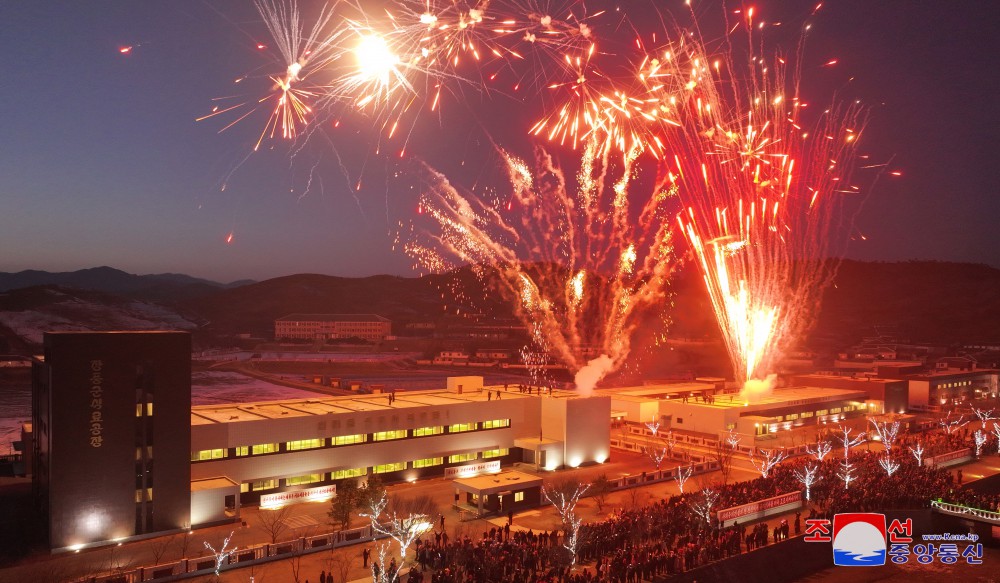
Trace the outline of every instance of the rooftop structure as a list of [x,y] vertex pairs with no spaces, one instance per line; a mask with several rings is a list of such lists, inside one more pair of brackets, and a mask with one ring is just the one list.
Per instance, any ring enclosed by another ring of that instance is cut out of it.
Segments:
[[381,341],[391,334],[391,321],[376,314],[312,314],[294,313],[275,319],[275,339],[322,340],[357,338],[370,341]]

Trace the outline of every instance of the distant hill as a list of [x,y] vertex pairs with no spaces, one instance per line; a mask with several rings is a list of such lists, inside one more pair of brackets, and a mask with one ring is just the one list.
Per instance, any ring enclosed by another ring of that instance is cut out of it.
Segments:
[[54,285],[63,287],[104,292],[138,298],[172,300],[197,296],[217,290],[235,287],[253,282],[249,280],[239,281],[225,284],[180,274],[169,273],[144,275],[135,275],[111,267],[103,266],[70,272],[53,272],[30,270],[13,273],[0,273],[0,291],[16,290],[29,287]]
[[876,331],[915,341],[950,343],[999,340],[1000,334],[1000,270],[986,265],[943,262],[915,261],[893,263],[845,261],[841,266],[834,285],[826,291],[816,333],[843,337],[850,333],[856,338]]
[[[274,319],[290,313],[376,313],[391,319],[398,334],[408,322],[510,319],[512,311],[500,295],[478,280],[470,267],[445,274],[416,277],[379,276],[351,278],[312,274],[295,275],[229,287],[181,275],[134,276],[107,267],[65,274],[80,288],[90,285],[90,291],[48,285],[0,293],[0,337],[6,332],[8,347],[36,344],[43,329],[106,329],[110,327],[191,329],[202,346],[242,332],[270,338]],[[827,290],[809,344],[826,347],[843,347],[878,331],[914,341],[949,343],[999,340],[1000,332],[1000,270],[984,265],[932,262],[872,263],[849,261],[843,262],[834,285]],[[666,337],[717,340],[720,336],[700,276],[688,266],[677,274],[670,286],[672,326]],[[27,281],[41,271],[0,275],[0,288],[12,285],[10,281]]]
[[102,292],[52,286],[34,286],[0,293],[0,349],[23,352],[35,349],[41,345],[43,333],[47,331],[128,330],[195,330],[198,326],[197,322],[182,315],[172,308],[156,303]]

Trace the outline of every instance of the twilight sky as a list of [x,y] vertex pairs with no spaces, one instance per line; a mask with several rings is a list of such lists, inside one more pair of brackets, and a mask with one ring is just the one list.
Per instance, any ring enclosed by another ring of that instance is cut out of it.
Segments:
[[[233,94],[262,95],[268,88],[261,74],[281,71],[274,54],[255,45],[271,41],[250,3],[218,0],[145,1],[55,2],[0,2],[0,46],[5,62],[0,100],[0,271],[39,269],[58,271],[108,265],[136,273],[179,272],[221,281],[308,272],[352,276],[384,273],[411,275],[411,261],[392,246],[397,228],[414,216],[416,198],[391,177],[407,168],[398,158],[399,140],[376,152],[377,132],[359,115],[290,153],[290,144],[279,142],[246,158],[268,114],[261,111],[221,134],[216,133],[235,117],[194,121],[212,108],[214,98]],[[1000,146],[998,67],[1000,18],[989,1],[828,0],[815,21],[806,49],[805,87],[814,82],[819,98],[834,90],[874,106],[861,150],[891,161],[902,177],[884,177],[870,193],[856,227],[868,240],[852,242],[848,257],[873,260],[934,259],[1000,264],[1000,200],[995,183],[986,184]],[[468,184],[486,175],[490,138],[524,151],[529,143],[517,129],[530,125],[515,101],[467,89],[445,101],[443,113],[418,116],[407,150]],[[773,0],[756,3],[758,13],[778,19],[781,8],[801,4]],[[720,4],[703,0],[700,12],[708,19]],[[319,2],[301,1],[305,17],[318,11]],[[353,195],[346,186],[362,178],[362,189]],[[249,72],[249,81],[235,86],[233,80]],[[837,58],[836,67],[819,66]]]

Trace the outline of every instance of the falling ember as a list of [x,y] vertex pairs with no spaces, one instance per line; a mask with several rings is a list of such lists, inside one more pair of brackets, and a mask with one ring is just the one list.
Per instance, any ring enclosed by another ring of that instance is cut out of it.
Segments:
[[231,244],[233,242],[234,234],[235,233],[231,232],[227,234],[225,241],[227,244]]
[[119,48],[119,52],[122,54],[128,54],[133,50],[133,46],[124,46]]
[[[469,264],[500,290],[531,334],[534,344],[576,374],[591,363],[588,386],[622,365],[631,348],[631,333],[644,316],[662,317],[668,279],[673,269],[671,227],[666,208],[670,197],[660,195],[660,189],[644,199],[638,211],[629,211],[636,194],[628,192],[630,178],[635,175],[639,147],[628,152],[623,161],[611,163],[611,152],[592,138],[582,151],[575,183],[568,178],[547,153],[539,151],[535,168],[510,155],[504,155],[513,196],[496,204],[458,190],[444,176],[425,167],[428,185],[421,199],[421,209],[433,220],[427,230],[417,230],[414,241],[405,245],[406,252],[425,268],[439,270]],[[604,355],[601,367],[592,364],[594,353]]]
[[[736,381],[749,389],[773,385],[763,380],[773,373],[781,355],[801,339],[813,320],[823,288],[830,283],[849,236],[849,229],[840,229],[842,192],[857,192],[837,185],[849,183],[857,139],[864,125],[863,113],[856,104],[833,106],[811,124],[802,119],[800,109],[786,110],[785,103],[801,105],[795,92],[798,79],[785,79],[784,71],[795,70],[794,64],[777,62],[769,72],[762,64],[766,60],[751,54],[745,64],[737,67],[730,55],[726,69],[743,72],[724,77],[698,64],[711,61],[709,53],[697,39],[685,38],[685,43],[671,48],[672,60],[661,63],[661,101],[674,97],[671,124],[663,124],[657,133],[666,150],[676,153],[669,165],[663,163],[661,186],[674,186],[686,209],[677,216],[678,225],[701,272],[732,363]],[[807,137],[813,134],[848,138],[816,140]],[[698,91],[689,91],[694,81]]]

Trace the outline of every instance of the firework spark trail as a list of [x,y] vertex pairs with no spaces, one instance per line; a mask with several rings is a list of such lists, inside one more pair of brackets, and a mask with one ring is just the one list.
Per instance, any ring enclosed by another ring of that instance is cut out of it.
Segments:
[[[801,120],[805,106],[795,93],[798,85],[787,82],[783,57],[770,64],[751,55],[748,66],[740,69],[729,59],[724,67],[711,59],[701,43],[682,37],[684,41],[673,46],[668,79],[673,84],[660,90],[671,99],[670,123],[663,123],[659,136],[668,155],[661,159],[662,183],[676,186],[685,208],[677,218],[679,227],[689,244],[705,281],[738,380],[744,384],[772,373],[781,353],[800,338],[811,323],[823,290],[833,276],[849,232],[841,227],[843,196],[860,191],[849,183],[855,146],[863,125],[863,112],[855,105],[829,107],[812,125]],[[722,70],[734,71],[728,78]]]
[[616,160],[613,151],[592,141],[583,153],[576,181],[569,180],[548,154],[539,148],[535,171],[523,161],[504,153],[513,193],[513,211],[501,213],[498,206],[459,191],[443,175],[425,167],[430,182],[421,200],[421,208],[433,221],[433,231],[419,232],[403,248],[423,267],[438,271],[464,264],[476,266],[513,304],[516,314],[535,335],[535,342],[574,373],[584,368],[591,357],[601,354],[611,361],[597,374],[587,374],[593,381],[621,366],[630,349],[630,336],[641,313],[650,308],[662,312],[665,287],[674,264],[672,259],[671,224],[666,210],[670,193],[658,191],[647,199],[634,217],[628,191],[630,177],[634,175],[638,148]]

